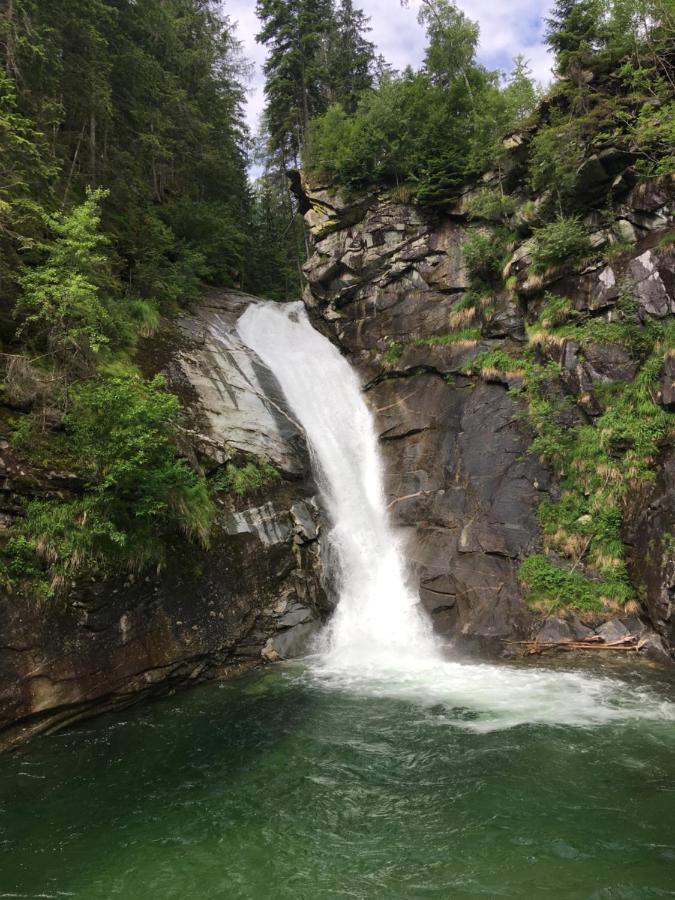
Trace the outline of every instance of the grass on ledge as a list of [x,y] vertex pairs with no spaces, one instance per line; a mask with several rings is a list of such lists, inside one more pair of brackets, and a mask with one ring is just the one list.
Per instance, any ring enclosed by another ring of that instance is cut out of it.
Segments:
[[602,612],[613,609],[619,610],[632,596],[633,592],[625,577],[592,581],[573,568],[566,569],[557,565],[543,554],[536,554],[526,559],[520,567],[518,576],[525,590],[528,604],[549,614],[565,608],[570,608],[585,612]]
[[454,344],[474,344],[480,341],[481,337],[481,333],[479,328],[466,328],[458,331],[417,340],[416,346],[440,346]]

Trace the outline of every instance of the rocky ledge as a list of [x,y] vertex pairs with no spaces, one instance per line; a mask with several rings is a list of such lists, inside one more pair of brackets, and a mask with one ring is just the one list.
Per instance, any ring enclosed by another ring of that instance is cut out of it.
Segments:
[[[235,292],[211,294],[198,308],[171,327],[147,354],[146,365],[151,370],[163,369],[187,409],[180,449],[193,464],[211,470],[244,455],[271,462],[283,476],[260,496],[221,498],[212,546],[207,552],[176,538],[164,570],[158,576],[137,579],[129,576],[77,588],[60,607],[46,609],[10,596],[0,596],[0,748],[12,747],[37,733],[52,731],[106,710],[123,707],[147,697],[161,695],[204,680],[234,673],[267,659],[286,658],[300,653],[328,610],[322,586],[318,547],[320,515],[304,442],[270,373],[239,340],[234,325],[248,304],[258,300]],[[64,473],[31,471],[16,460],[6,439],[0,446],[0,517],[6,527],[18,512],[24,499],[77,493],[77,480]]]

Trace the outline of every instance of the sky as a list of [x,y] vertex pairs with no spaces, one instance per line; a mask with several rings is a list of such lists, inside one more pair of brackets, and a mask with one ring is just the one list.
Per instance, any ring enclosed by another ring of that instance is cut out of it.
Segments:
[[[543,18],[552,4],[552,0],[458,0],[457,5],[472,19],[479,22],[481,31],[479,60],[490,68],[510,71],[512,58],[521,52],[529,62],[534,77],[545,84],[550,80],[552,60],[542,40],[544,26]],[[371,33],[369,37],[393,68],[401,69],[410,64],[415,68],[421,63],[424,51],[425,37],[423,30],[417,22],[417,12],[421,0],[410,0],[409,8],[402,8],[398,0],[362,0],[356,3],[370,18]],[[238,24],[237,33],[246,56],[254,66],[249,85],[247,115],[252,131],[256,132],[264,101],[262,64],[265,58],[265,48],[255,42],[255,38],[259,25],[255,12],[255,0],[223,0],[224,11]]]

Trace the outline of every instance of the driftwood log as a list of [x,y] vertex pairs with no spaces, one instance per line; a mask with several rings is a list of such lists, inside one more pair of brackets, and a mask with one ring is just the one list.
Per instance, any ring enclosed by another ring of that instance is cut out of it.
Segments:
[[645,641],[637,636],[629,635],[617,641],[607,642],[599,635],[595,635],[587,639],[579,640],[570,639],[557,641],[539,641],[535,640],[515,641],[510,641],[506,643],[522,646],[526,655],[537,655],[551,650],[570,651],[582,650],[601,651],[638,652],[644,645]]

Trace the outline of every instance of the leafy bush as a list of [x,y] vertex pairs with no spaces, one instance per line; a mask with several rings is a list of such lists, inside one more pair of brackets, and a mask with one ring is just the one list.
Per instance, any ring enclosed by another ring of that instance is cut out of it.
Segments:
[[474,289],[478,288],[482,284],[491,283],[501,278],[502,270],[511,244],[512,234],[505,228],[500,228],[493,232],[486,229],[476,228],[471,231],[462,245],[463,258]]
[[670,177],[675,170],[675,101],[658,106],[648,103],[644,105],[632,130],[632,136],[640,155],[637,167],[642,175],[649,177],[658,176]]
[[178,398],[166,392],[160,376],[147,383],[132,377],[112,377],[83,383],[73,394],[73,408],[64,421],[72,450],[80,462],[80,472],[88,488],[83,498],[72,502],[41,501],[28,504],[25,518],[7,548],[14,572],[19,565],[25,568],[28,547],[45,571],[49,594],[57,593],[76,575],[107,575],[123,567],[133,571],[162,564],[164,553],[162,538],[169,531],[179,529],[206,547],[214,510],[206,484],[178,457],[172,439],[179,413]]
[[29,333],[52,352],[70,357],[88,358],[110,342],[114,329],[113,299],[114,287],[109,259],[105,251],[106,241],[100,231],[100,204],[108,192],[98,190],[88,192],[86,201],[69,212],[47,217],[47,223],[55,235],[55,241],[41,245],[47,259],[43,264],[27,271],[19,280],[24,293],[16,307],[17,315],[22,317],[21,333]]
[[466,205],[466,212],[470,219],[500,220],[505,221],[516,211],[518,204],[516,199],[497,188],[484,188],[468,201]]
[[534,245],[532,253],[532,267],[535,272],[541,273],[552,267],[567,261],[574,261],[585,254],[590,250],[589,238],[583,225],[577,217],[559,217],[558,219],[534,231]]

